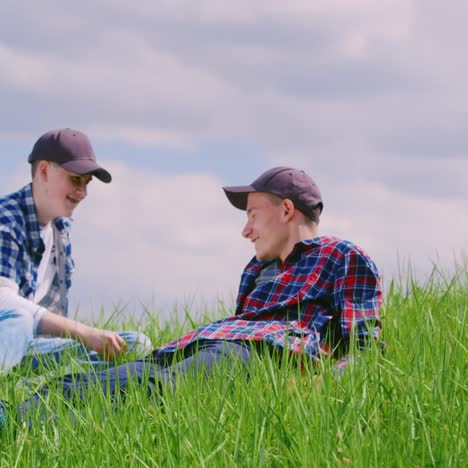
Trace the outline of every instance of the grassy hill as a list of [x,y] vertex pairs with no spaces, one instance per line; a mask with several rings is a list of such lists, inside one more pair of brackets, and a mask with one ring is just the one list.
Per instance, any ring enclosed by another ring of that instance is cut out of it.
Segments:
[[[248,381],[242,372],[220,368],[207,382],[199,378],[179,383],[176,392],[164,387],[162,397],[151,401],[142,387],[135,385],[117,412],[114,403],[99,391],[92,392],[86,403],[72,410],[57,393],[43,404],[57,413],[57,421],[41,423],[37,414],[33,419],[32,426],[11,423],[0,437],[0,466],[243,466],[467,466],[466,448],[467,420],[465,406],[467,391],[466,317],[468,308],[467,271],[449,281],[436,274],[423,286],[411,281],[404,287],[392,284],[386,296],[382,312],[384,336],[387,347],[383,354],[375,347],[363,353],[354,353],[354,362],[340,378],[332,371],[330,362],[324,361],[318,377],[311,371],[300,373],[292,360],[281,365],[271,358],[256,361]],[[25,370],[20,373],[11,373],[0,380],[0,396],[12,401],[21,399],[41,379]],[[153,338],[156,345],[170,340],[193,326],[190,322],[166,324],[162,329],[153,319],[144,330]]]

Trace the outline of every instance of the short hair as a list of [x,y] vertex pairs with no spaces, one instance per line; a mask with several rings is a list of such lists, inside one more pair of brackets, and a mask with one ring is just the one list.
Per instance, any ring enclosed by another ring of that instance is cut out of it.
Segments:
[[[320,216],[322,209],[322,205],[320,202],[320,204],[316,206],[313,210],[313,211],[315,215],[315,219],[314,219],[310,216],[295,206],[296,209],[300,211],[303,215],[307,224],[309,224],[313,223],[318,225],[319,223]],[[265,192],[265,193],[272,203],[273,205],[278,206],[282,203],[283,200],[284,199],[274,194],[267,192]]]
[[37,168],[40,162],[40,160],[35,160],[31,162],[31,177],[33,180],[37,171]]

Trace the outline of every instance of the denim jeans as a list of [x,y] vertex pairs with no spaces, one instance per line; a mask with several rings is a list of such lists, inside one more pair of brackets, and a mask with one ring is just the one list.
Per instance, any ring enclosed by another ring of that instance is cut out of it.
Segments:
[[[81,363],[91,363],[95,365],[107,364],[97,352],[88,349],[79,342],[72,339],[49,337],[33,337],[33,321],[30,314],[12,310],[0,310],[0,373],[5,372],[20,363],[29,362],[32,369],[36,369],[40,363],[44,365],[60,362],[65,353],[73,355]],[[135,331],[122,331],[118,334],[127,342],[128,352],[132,354],[132,359],[142,359],[152,351],[151,341],[142,333]]]
[[31,314],[13,310],[2,310],[0,312],[0,374],[19,364],[27,352],[29,344],[33,339],[33,318]]
[[[189,378],[200,374],[206,378],[213,372],[214,368],[224,362],[229,370],[237,365],[243,371],[243,375],[248,379],[248,370],[253,357],[253,351],[251,345],[247,342],[216,340],[203,340],[189,346],[180,360],[173,362],[154,361],[150,356],[144,360],[135,361],[98,371],[91,370],[85,373],[71,374],[60,377],[53,387],[55,391],[60,392],[66,400],[73,402],[85,399],[89,389],[96,388],[101,389],[104,394],[109,394],[113,397],[120,396],[124,397],[131,382],[135,382],[139,385],[144,386],[149,397],[157,397],[161,391],[161,383],[168,383],[174,390],[178,377]],[[17,408],[19,419],[26,420],[41,406],[41,402],[48,394],[50,387],[44,385],[36,394],[20,403]],[[46,417],[45,408],[42,406],[41,417],[44,421]]]

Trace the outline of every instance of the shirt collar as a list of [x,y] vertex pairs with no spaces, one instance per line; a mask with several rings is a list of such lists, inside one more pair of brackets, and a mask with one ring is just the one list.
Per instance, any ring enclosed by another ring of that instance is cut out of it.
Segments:
[[315,237],[315,238],[303,240],[296,243],[290,253],[282,264],[282,268],[288,265],[294,264],[302,257],[304,253],[307,253],[312,250],[316,247],[322,245],[325,241],[326,237]]
[[[294,264],[297,260],[301,258],[304,252],[308,252],[314,248],[322,245],[329,241],[330,237],[322,236],[304,240],[297,242],[293,248],[293,249],[285,260],[282,264],[281,264],[283,268],[286,265]],[[259,261],[254,256],[247,265],[246,269],[254,274],[259,272],[262,268],[269,264],[275,260]]]

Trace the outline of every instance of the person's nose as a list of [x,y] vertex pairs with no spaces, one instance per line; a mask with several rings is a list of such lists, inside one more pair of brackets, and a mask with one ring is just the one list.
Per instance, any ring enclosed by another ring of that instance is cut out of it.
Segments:
[[241,233],[241,235],[245,238],[249,238],[252,232],[252,229],[249,221],[248,220]]
[[80,200],[83,200],[87,195],[87,186],[86,182],[81,182],[81,183],[77,185],[76,190],[77,195],[78,195]]

